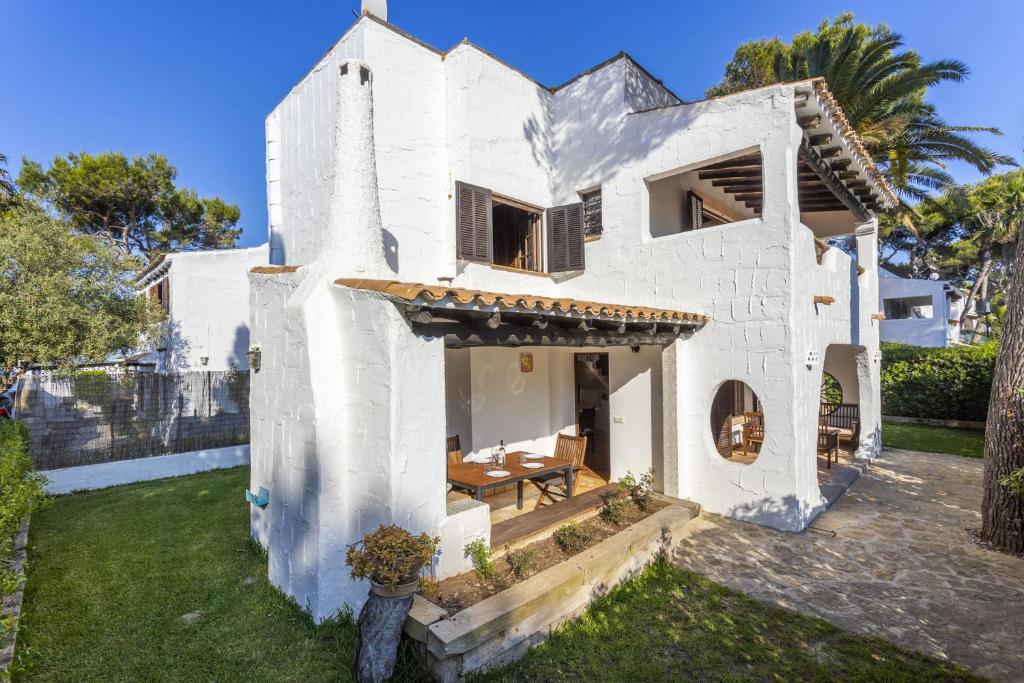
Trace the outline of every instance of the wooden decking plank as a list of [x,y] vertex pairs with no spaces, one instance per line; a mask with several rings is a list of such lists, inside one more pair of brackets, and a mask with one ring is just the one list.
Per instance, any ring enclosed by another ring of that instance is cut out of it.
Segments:
[[491,532],[491,549],[501,549],[507,544],[512,544],[521,539],[534,536],[547,530],[556,528],[572,518],[594,511],[602,505],[601,494],[614,488],[615,484],[609,484],[542,507],[536,510],[508,519],[493,526]]

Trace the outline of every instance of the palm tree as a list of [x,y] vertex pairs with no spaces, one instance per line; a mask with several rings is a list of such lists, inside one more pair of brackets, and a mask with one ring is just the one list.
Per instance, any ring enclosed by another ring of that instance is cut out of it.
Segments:
[[[823,76],[830,90],[883,173],[905,202],[925,200],[934,192],[950,188],[954,182],[945,169],[949,161],[964,161],[986,174],[1001,164],[1013,164],[1012,158],[982,147],[970,139],[967,134],[981,132],[1002,135],[998,128],[951,125],[942,119],[931,104],[923,101],[928,88],[944,82],[962,82],[970,72],[960,60],[944,59],[923,63],[915,51],[903,50],[903,37],[882,24],[874,27],[853,23],[853,15],[842,15],[830,26],[824,23],[815,34],[798,36],[788,53],[778,53],[775,65],[776,77],[780,82]],[[903,213],[910,212],[910,205],[903,203]]]

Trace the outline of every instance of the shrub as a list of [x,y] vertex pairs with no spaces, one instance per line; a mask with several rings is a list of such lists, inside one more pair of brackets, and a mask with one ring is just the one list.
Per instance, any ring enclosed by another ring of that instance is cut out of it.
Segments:
[[381,525],[376,531],[366,534],[362,540],[347,547],[346,562],[353,578],[367,578],[390,589],[394,589],[397,585],[408,583],[416,579],[421,568],[430,562],[440,539],[421,533],[418,537],[395,525]]
[[882,345],[883,353],[881,377],[882,410],[886,415],[953,420],[984,421],[987,415],[993,373],[999,343],[990,342],[980,346],[941,348],[926,348],[887,343]]
[[435,598],[439,592],[439,583],[433,576],[424,576],[419,579],[419,590],[422,595],[428,598]]
[[553,538],[557,545],[567,554],[576,554],[586,549],[592,541],[592,535],[577,522],[570,522],[556,529],[553,535]]
[[524,578],[528,572],[534,556],[534,551],[526,548],[518,549],[512,549],[506,544],[505,549],[506,553],[505,558],[511,572],[515,577],[520,579]]
[[[45,479],[34,471],[28,452],[28,432],[21,424],[12,420],[0,419],[0,599],[15,590],[21,579],[20,575],[11,570],[14,537],[33,511],[39,509],[49,501],[44,490]],[[0,623],[0,638],[11,625]]]
[[619,486],[606,492],[601,495],[602,501],[602,506],[599,512],[601,519],[610,524],[617,525],[621,523],[622,512],[627,500],[626,494],[620,482]]
[[486,580],[493,580],[496,576],[496,568],[489,545],[482,539],[477,539],[465,545],[464,550],[464,557],[471,559],[475,571],[480,578]]
[[652,467],[642,474],[637,478],[630,471],[618,481],[618,488],[624,495],[628,495],[639,510],[646,512],[649,508],[653,493],[654,468]]

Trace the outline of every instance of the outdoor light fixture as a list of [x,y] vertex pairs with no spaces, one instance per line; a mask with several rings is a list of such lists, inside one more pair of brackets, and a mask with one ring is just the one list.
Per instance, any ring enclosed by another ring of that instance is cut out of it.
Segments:
[[210,357],[204,356],[203,356],[199,358],[199,361],[201,365],[205,366],[208,364],[209,358]]
[[818,362],[820,358],[820,353],[816,350],[811,350],[807,351],[806,364],[808,367],[812,366]]
[[261,352],[258,346],[252,346],[247,353],[249,365],[253,372],[259,373],[261,362]]

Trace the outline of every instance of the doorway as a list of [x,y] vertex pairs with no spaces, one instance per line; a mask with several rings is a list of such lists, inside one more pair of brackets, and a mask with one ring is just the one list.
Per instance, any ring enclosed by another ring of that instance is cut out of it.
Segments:
[[576,353],[574,359],[577,435],[587,436],[587,447],[584,464],[597,474],[607,480],[610,478],[610,418],[609,395],[609,353]]

